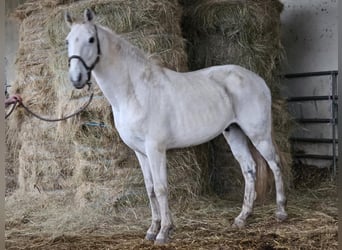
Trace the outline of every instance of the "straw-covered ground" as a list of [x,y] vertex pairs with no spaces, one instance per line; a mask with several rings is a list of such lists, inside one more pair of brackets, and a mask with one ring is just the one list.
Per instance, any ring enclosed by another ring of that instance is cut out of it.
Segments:
[[[321,181],[311,177],[309,183],[296,186],[288,195],[288,209],[289,217],[286,222],[277,223],[273,215],[275,206],[273,199],[262,206],[257,205],[246,229],[238,230],[231,227],[232,221],[239,211],[241,203],[238,199],[229,200],[229,196],[225,199],[200,197],[182,206],[172,207],[176,227],[172,237],[172,242],[164,246],[155,246],[150,242],[143,239],[149,224],[149,209],[147,204],[136,207],[124,205],[100,210],[95,214],[93,210],[97,207],[72,207],[68,194],[48,193],[40,193],[30,194],[25,197],[12,195],[6,202],[7,219],[6,224],[6,249],[292,249],[337,249],[337,199],[336,186],[330,181]],[[20,200],[21,207],[15,206],[17,197]],[[172,204],[178,203],[174,200]]]

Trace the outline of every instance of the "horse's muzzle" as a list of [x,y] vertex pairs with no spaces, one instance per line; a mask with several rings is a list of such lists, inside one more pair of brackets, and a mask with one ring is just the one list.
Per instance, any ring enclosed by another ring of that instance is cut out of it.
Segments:
[[76,89],[80,89],[84,88],[84,86],[88,83],[81,78],[83,78],[81,73],[80,73],[76,76],[70,75],[69,78],[71,82]]
[[71,79],[71,81],[73,85],[76,89],[80,89],[84,88],[84,86],[88,83],[84,82],[86,83],[76,81],[72,81]]
[[74,83],[74,87],[77,89],[83,89],[85,85],[86,84],[82,85],[75,85]]
[[89,80],[88,82],[81,84],[77,84],[73,83],[73,86],[77,89],[82,89],[87,85],[88,86],[88,90],[90,90],[91,86],[91,82]]

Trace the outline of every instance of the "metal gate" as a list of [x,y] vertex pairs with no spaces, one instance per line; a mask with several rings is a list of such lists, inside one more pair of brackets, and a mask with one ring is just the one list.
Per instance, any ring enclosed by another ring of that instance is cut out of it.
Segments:
[[294,118],[298,124],[327,124],[331,126],[331,134],[328,138],[306,137],[291,137],[291,142],[294,144],[308,143],[317,144],[328,144],[332,147],[331,154],[314,154],[306,152],[304,153],[295,153],[293,156],[295,161],[301,159],[315,159],[326,160],[331,161],[330,170],[333,177],[335,177],[337,172],[337,164],[338,158],[337,147],[338,143],[337,130],[337,122],[338,124],[337,116],[338,104],[337,79],[338,71],[323,71],[319,72],[308,72],[304,73],[288,74],[284,75],[285,79],[301,79],[311,77],[330,77],[330,93],[327,95],[318,95],[292,96],[287,98],[288,103],[302,103],[304,102],[309,103],[316,104],[323,101],[330,101],[330,118],[323,117],[307,118],[300,117]]

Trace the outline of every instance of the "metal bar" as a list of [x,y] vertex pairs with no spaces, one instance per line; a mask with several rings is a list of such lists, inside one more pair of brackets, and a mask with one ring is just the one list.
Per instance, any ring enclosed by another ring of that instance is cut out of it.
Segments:
[[[334,158],[334,156],[332,155],[325,155],[309,154],[294,154],[294,157],[297,158],[301,158],[314,159],[329,160],[333,160]],[[336,159],[337,161],[337,156]]]
[[[334,139],[332,138],[310,138],[296,137],[292,137],[288,139],[290,139],[290,141],[294,142],[311,143],[333,143]],[[338,143],[338,140],[335,140],[335,143]]]
[[284,77],[287,78],[296,78],[307,77],[320,76],[333,75],[337,75],[338,73],[338,71],[319,71],[317,72],[311,72],[299,73],[285,74]]
[[325,96],[306,96],[290,97],[286,99],[289,102],[309,101],[316,101],[333,100],[338,100],[338,96],[327,95]]
[[337,118],[333,119],[327,118],[298,118],[294,120],[299,123],[334,123],[336,122],[337,124]]

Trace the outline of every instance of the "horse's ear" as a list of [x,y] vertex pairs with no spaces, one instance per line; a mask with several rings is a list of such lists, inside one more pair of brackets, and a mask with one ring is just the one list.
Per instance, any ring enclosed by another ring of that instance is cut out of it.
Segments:
[[65,21],[68,25],[70,28],[72,26],[73,20],[73,19],[68,11],[65,11],[64,16]]
[[95,15],[91,9],[87,8],[84,12],[84,20],[87,22],[92,22],[94,19]]

